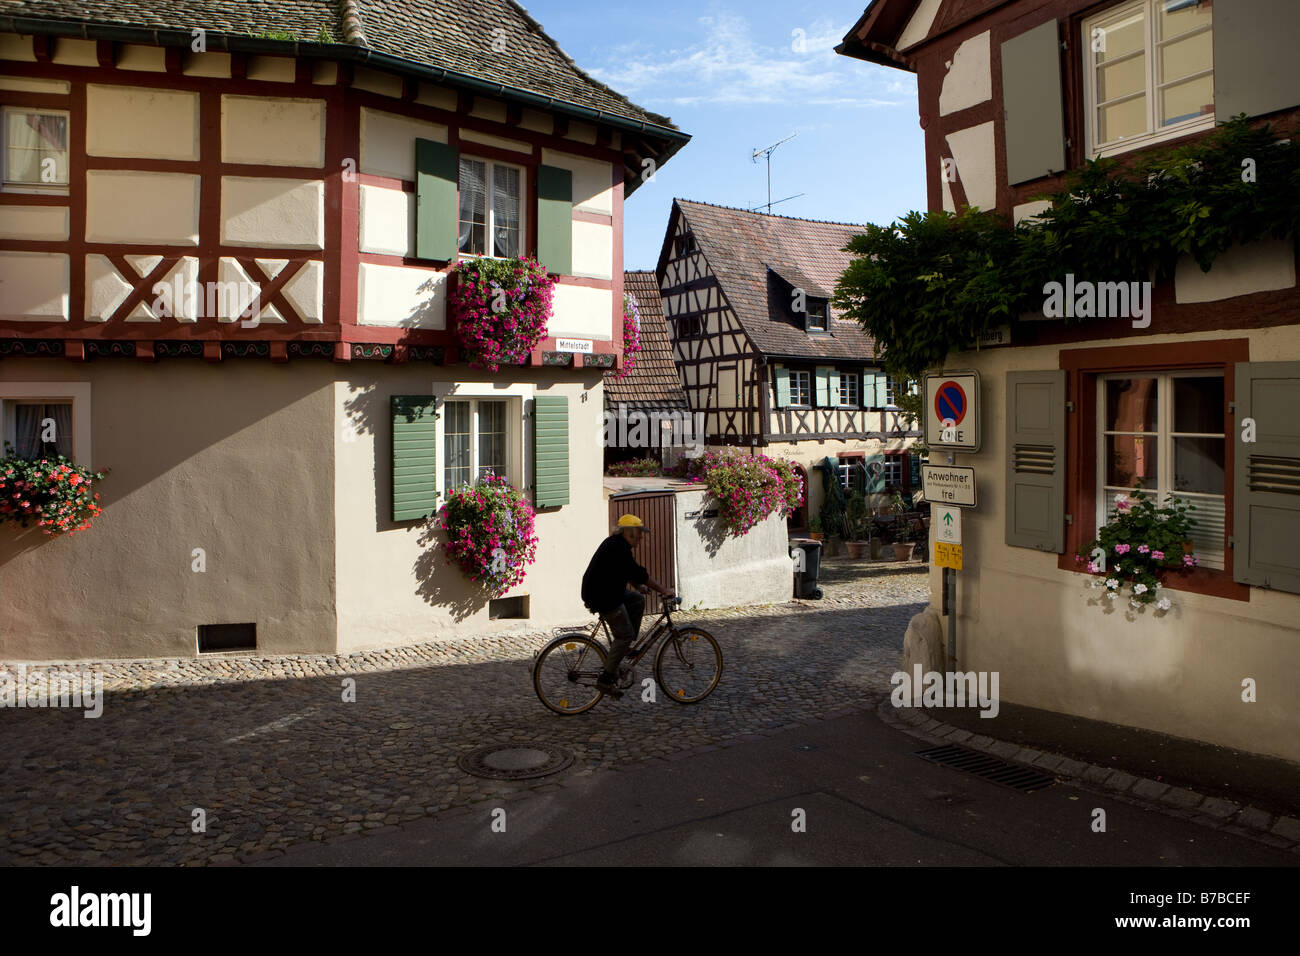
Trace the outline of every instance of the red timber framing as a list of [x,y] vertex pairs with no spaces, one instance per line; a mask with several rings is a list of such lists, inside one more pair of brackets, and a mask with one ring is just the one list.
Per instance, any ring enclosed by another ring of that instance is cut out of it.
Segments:
[[[66,195],[0,192],[0,206],[66,206],[70,212],[68,240],[0,240],[0,251],[60,252],[70,256],[69,321],[0,321],[0,339],[62,341],[69,357],[84,357],[86,342],[131,342],[144,347],[136,354],[151,358],[153,341],[205,343],[203,353],[213,360],[231,352],[220,343],[272,343],[271,356],[284,356],[286,342],[331,344],[335,360],[374,356],[405,362],[413,349],[451,365],[456,362],[456,330],[425,330],[356,325],[359,266],[364,262],[448,269],[451,263],[360,252],[360,188],[364,184],[414,191],[414,183],[354,172],[360,159],[360,109],[364,107],[447,126],[450,144],[472,155],[511,162],[528,170],[528,200],[535,210],[537,174],[544,148],[612,164],[612,216],[574,211],[574,220],[612,226],[611,280],[561,275],[559,284],[611,291],[611,341],[594,340],[592,356],[572,355],[572,366],[620,364],[622,349],[624,150],[613,148],[611,130],[598,125],[595,145],[562,138],[570,123],[556,114],[554,135],[520,127],[522,109],[508,104],[504,123],[468,115],[477,96],[459,96],[459,109],[448,110],[413,102],[417,84],[406,78],[401,99],[350,86],[351,64],[338,64],[337,83],[313,83],[311,61],[297,60],[294,82],[256,81],[244,78],[246,54],[231,54],[231,78],[193,77],[181,72],[186,55],[168,48],[165,73],[115,68],[119,44],[98,41],[99,67],[62,66],[45,60],[33,62],[4,61],[6,76],[69,82],[68,95],[0,90],[0,106],[27,106],[69,112],[69,187]],[[200,176],[199,245],[86,242],[87,171],[123,170],[190,173]],[[167,89],[198,94],[200,157],[197,161],[97,157],[87,155],[87,84]],[[223,175],[324,180],[325,250],[223,245],[220,241],[220,188]],[[153,301],[152,286],[183,256],[199,259],[199,283],[216,282],[221,258],[233,258],[259,283],[266,279],[254,258],[288,259],[290,264],[262,287],[262,306],[274,305],[287,322],[248,327],[201,317],[195,322],[124,323],[123,317],[141,301]],[[222,162],[221,155],[221,108],[223,95],[323,100],[325,119],[325,168]],[[86,321],[86,255],[104,254],[134,291],[107,321]],[[311,260],[323,263],[323,322],[305,325],[279,291]],[[532,153],[514,152],[460,138],[463,129],[529,143]],[[129,255],[162,255],[163,262],[143,276],[123,258]],[[530,365],[542,365],[558,343],[546,336],[532,353]],[[528,254],[537,255],[536,215],[526,215]],[[320,349],[303,347],[287,354],[320,354]]]
[[[1234,418],[1228,407],[1235,393],[1235,362],[1249,362],[1249,340],[1241,338],[1095,348],[1065,349],[1060,352],[1059,367],[1067,372],[1066,399],[1073,407],[1067,418],[1066,447],[1066,510],[1073,520],[1066,525],[1065,549],[1058,557],[1058,569],[1081,572],[1073,556],[1096,536],[1097,412],[1096,392],[1098,375],[1113,372],[1142,372],[1196,369],[1222,370],[1224,375],[1225,455],[1225,536],[1230,539],[1234,532]],[[1224,570],[1202,568],[1166,575],[1165,587],[1249,602],[1249,587],[1233,581],[1233,548],[1225,548]]]

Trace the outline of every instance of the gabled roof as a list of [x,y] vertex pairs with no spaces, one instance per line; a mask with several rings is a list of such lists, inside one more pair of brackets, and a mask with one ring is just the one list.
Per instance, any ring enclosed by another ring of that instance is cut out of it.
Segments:
[[[689,139],[666,117],[645,110],[581,70],[515,0],[219,0],[0,0],[0,31],[118,39],[129,42],[190,46],[193,28],[208,30],[207,49],[292,54],[349,60],[376,68],[413,73],[421,78],[513,99],[538,109],[552,109],[613,126],[647,142],[642,154],[654,156],[658,167]],[[628,192],[640,185],[640,159],[628,181]],[[293,35],[297,41],[283,41],[255,35],[268,33]],[[325,30],[331,42],[319,42]]]
[[[672,215],[684,217],[703,255],[754,347],[768,356],[849,359],[874,362],[874,341],[855,321],[841,319],[832,307],[827,333],[809,333],[784,320],[768,276],[774,270],[789,283],[816,297],[832,294],[851,257],[843,249],[851,237],[864,231],[861,225],[800,219],[752,212],[676,198]],[[659,270],[663,274],[666,255],[661,255]]]
[[927,7],[921,16],[934,15],[924,35],[907,40],[906,49],[900,50],[897,43],[914,16],[927,0],[873,0],[836,49],[837,53],[888,66],[916,71],[910,52],[920,45],[972,20],[994,8],[1014,0],[938,0],[938,9]]
[[624,291],[636,296],[641,317],[640,341],[641,347],[631,371],[621,378],[615,378],[615,371],[605,373],[605,400],[607,406],[622,403],[642,409],[687,409],[688,403],[679,378],[655,273],[647,271],[624,272]]

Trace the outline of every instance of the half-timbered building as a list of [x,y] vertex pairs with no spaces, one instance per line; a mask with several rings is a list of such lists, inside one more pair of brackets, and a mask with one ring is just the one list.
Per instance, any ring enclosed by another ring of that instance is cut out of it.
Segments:
[[[891,487],[906,491],[918,484],[917,465],[910,452],[917,434],[905,428],[893,400],[894,383],[885,375],[872,340],[857,323],[840,317],[830,303],[836,283],[849,260],[843,248],[861,226],[777,216],[676,199],[656,270],[681,380],[692,409],[702,415],[706,446],[746,448],[791,459],[807,474],[829,458],[842,482],[875,495]],[[823,499],[822,482],[813,476],[804,510],[792,519],[797,523],[818,512]]]
[[[622,351],[622,202],[689,139],[665,118],[642,109],[581,71],[514,0],[304,0],[258,3],[33,0],[0,8],[0,99],[4,172],[0,200],[0,422],[22,454],[57,452],[110,473],[101,488],[106,509],[90,531],[68,538],[0,524],[0,658],[193,656],[201,651],[322,652],[480,632],[523,617],[540,626],[581,617],[580,564],[607,532],[599,435],[603,377]],[[558,277],[547,332],[525,364],[492,373],[468,367],[446,301],[458,260],[529,255]],[[538,558],[520,587],[489,601],[438,551],[439,533],[425,523],[450,488],[490,472],[526,490],[537,509]],[[58,439],[37,443],[34,422],[54,421]]]
[[[932,607],[956,613],[957,665],[961,671],[1000,671],[1003,700],[1300,761],[1300,461],[1300,298],[1294,235],[1277,235],[1231,245],[1206,269],[1184,254],[1170,276],[1155,276],[1144,314],[1057,322],[1044,287],[1044,309],[1011,322],[1009,346],[952,352],[946,366],[981,373],[984,435],[978,452],[955,456],[976,471],[977,507],[963,512],[964,561],[955,603],[942,600],[939,572],[932,570]],[[1067,183],[1067,173],[1106,156],[1124,163],[1170,147],[1195,147],[1222,123],[1242,114],[1280,139],[1293,137],[1300,118],[1300,75],[1293,43],[1300,30],[1300,6],[1290,0],[874,0],[844,39],[840,54],[916,73],[930,211],[980,207],[1017,222],[1038,214]],[[1177,499],[1195,508],[1191,540],[1200,565],[1164,574],[1164,609],[1109,596],[1078,555],[1118,513],[1117,499],[1140,487],[1164,506]],[[1088,289],[1146,276],[1095,274],[1077,267],[1067,277]],[[1149,226],[1175,236],[1182,227],[1181,215]],[[1228,182],[1248,183],[1234,167]]]

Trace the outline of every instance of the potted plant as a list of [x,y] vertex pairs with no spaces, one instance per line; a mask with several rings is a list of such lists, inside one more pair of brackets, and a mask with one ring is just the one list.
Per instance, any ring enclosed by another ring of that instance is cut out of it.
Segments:
[[822,541],[824,537],[822,521],[819,515],[813,515],[809,521],[809,536],[814,540]]
[[1153,602],[1159,611],[1168,611],[1172,604],[1161,581],[1165,574],[1186,572],[1196,567],[1199,561],[1192,552],[1192,519],[1187,513],[1196,508],[1175,497],[1168,506],[1161,508],[1139,488],[1131,497],[1120,495],[1114,500],[1115,514],[1098,532],[1098,537],[1075,555],[1075,561],[1095,577],[1089,586],[1103,589],[1105,607],[1118,598],[1127,584],[1131,590],[1129,605],[1136,611]]
[[9,521],[25,527],[32,521],[47,535],[72,534],[91,528],[91,519],[101,515],[100,494],[93,491],[93,485],[106,477],[107,470],[96,472],[76,464],[62,455],[51,458],[29,459],[14,455],[6,442],[6,456],[0,459],[0,522]]
[[908,561],[912,559],[915,546],[915,533],[909,523],[902,523],[896,533],[896,540],[893,546],[894,560],[899,561]]
[[889,544],[890,531],[888,522],[878,516],[872,518],[869,544],[871,559],[876,560],[882,560],[885,556],[885,549]]
[[871,515],[864,494],[855,490],[849,497],[845,511],[846,541],[849,557],[855,559],[859,559],[869,554],[870,544]]
[[844,536],[844,511],[836,497],[832,494],[828,494],[819,515],[825,538],[825,554],[830,557],[837,553],[838,548],[837,543]]

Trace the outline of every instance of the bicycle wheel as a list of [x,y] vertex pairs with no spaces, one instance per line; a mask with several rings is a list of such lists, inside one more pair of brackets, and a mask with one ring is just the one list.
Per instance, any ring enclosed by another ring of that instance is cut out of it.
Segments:
[[584,635],[562,635],[551,642],[540,652],[533,668],[533,682],[535,691],[544,705],[556,713],[567,715],[583,713],[597,703],[604,694],[595,685],[604,668],[607,653],[600,643]]
[[676,702],[687,704],[704,700],[716,687],[722,674],[722,655],[718,642],[706,631],[697,627],[676,628],[666,636],[658,650],[655,662],[655,677],[661,689]]

